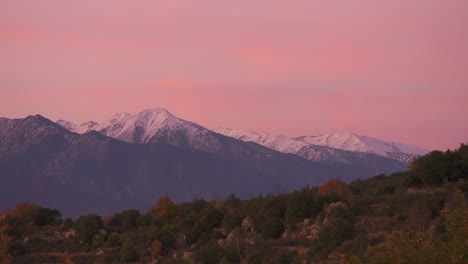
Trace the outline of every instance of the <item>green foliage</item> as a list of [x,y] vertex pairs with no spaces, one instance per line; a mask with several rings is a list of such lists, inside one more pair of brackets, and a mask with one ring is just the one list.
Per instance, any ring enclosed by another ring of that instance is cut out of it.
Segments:
[[271,197],[267,197],[259,209],[258,213],[259,214],[255,215],[256,219],[254,219],[257,227],[256,229],[262,234],[264,238],[277,238],[283,233],[284,229],[284,225],[286,206],[286,202],[283,196],[271,196]]
[[240,204],[241,204],[241,200],[238,198],[233,194],[229,194],[225,200],[224,199],[223,205],[227,207],[232,208],[234,209],[239,208]]
[[167,253],[170,250],[175,248],[176,246],[176,238],[175,234],[166,228],[156,227],[158,226],[152,226],[147,233],[146,238],[147,243],[146,248],[150,245],[153,241],[158,240],[162,243],[163,249],[163,254]]
[[10,240],[7,245],[7,253],[14,257],[21,255],[27,252],[26,251],[26,250],[19,239],[15,238],[11,240]]
[[61,213],[57,209],[44,208],[31,204],[23,203],[17,205],[12,211],[7,219],[7,223],[10,227],[12,232],[22,233],[29,230],[32,224],[38,227],[42,227],[47,225],[56,224],[60,222]]
[[132,262],[138,260],[139,257],[138,252],[138,248],[136,240],[132,237],[127,237],[123,242],[120,251],[120,255],[121,261],[126,262]]
[[226,213],[223,218],[223,220],[221,226],[227,232],[225,233],[229,233],[237,227],[240,226],[241,223],[243,219],[242,218],[237,212],[233,212],[229,213]]
[[210,264],[219,264],[222,259],[223,259],[224,255],[224,250],[215,242],[211,242],[204,245],[194,253],[194,259],[197,263]]
[[317,237],[314,241],[312,248],[312,252],[317,254],[322,257],[326,257],[341,245],[345,241],[354,239],[355,234],[355,230],[354,225],[352,221],[352,215],[350,211],[346,208],[342,206],[336,206],[331,208],[323,221],[323,225],[319,232]]
[[222,212],[216,209],[215,209],[213,205],[203,200],[196,200],[191,203],[183,205],[185,216],[181,222],[180,227],[185,231],[186,235],[186,240],[189,245],[200,242],[207,242],[213,234],[213,229],[219,227],[223,220],[224,216]]
[[46,208],[39,208],[39,209],[33,217],[33,222],[39,227],[56,223],[58,223],[61,216],[61,214],[58,210],[54,209]]
[[[123,211],[104,219],[106,232],[101,232],[103,222],[98,215],[81,216],[75,223],[68,217],[61,226],[60,212],[30,204],[20,204],[7,214],[0,214],[0,249],[16,258],[14,263],[63,263],[62,257],[47,255],[47,252],[70,252],[73,263],[122,263],[152,261],[160,263],[301,263],[313,261],[320,263],[400,263],[466,263],[468,249],[465,243],[468,239],[466,193],[468,189],[465,179],[468,166],[468,146],[462,145],[458,151],[434,152],[415,161],[410,171],[397,173],[387,176],[382,174],[366,180],[355,180],[348,184],[335,180],[321,187],[322,192],[318,195],[318,188],[306,188],[286,194],[261,196],[243,201],[232,195],[228,196],[223,202],[208,202],[202,199],[177,205],[164,195],[147,214],[142,215],[136,210]],[[61,232],[69,231],[73,226],[76,230],[76,239],[56,239]],[[248,231],[241,227],[242,220],[249,216],[255,232]],[[414,182],[413,186],[425,188],[405,188],[407,182]],[[98,248],[104,248],[104,255],[97,257]],[[286,225],[288,229],[286,238],[281,238]],[[312,220],[309,224],[303,221],[306,217]],[[304,254],[308,249],[310,254]]]
[[375,193],[378,195],[389,195],[393,193],[394,193],[394,192],[396,188],[394,186],[390,185],[385,185],[383,186],[378,188],[377,192]]
[[100,229],[104,228],[103,227],[103,223],[100,216],[99,216],[92,214],[88,214],[90,215],[82,216],[77,220],[76,225],[76,234],[77,238],[85,243],[90,244],[92,244],[94,236],[99,233]]
[[109,221],[106,226],[107,229],[112,232],[122,233],[134,230],[138,227],[139,219],[141,216],[140,212],[137,210],[128,210],[118,213],[111,217]]
[[116,246],[121,246],[122,242],[122,237],[120,235],[113,233],[108,236],[108,241],[110,244],[110,245],[115,247]]
[[409,187],[430,186],[441,186],[443,183],[455,181],[459,179],[466,179],[468,176],[468,145],[461,144],[458,150],[453,151],[447,150],[446,152],[438,151],[433,151],[426,155],[416,159],[411,164],[409,176],[406,181],[406,183]]
[[380,174],[374,177],[365,180],[357,179],[348,184],[348,188],[353,195],[366,196],[382,195],[386,195],[393,194],[397,190],[404,187],[404,183],[406,180],[408,172],[398,172],[387,176],[384,174]]
[[316,196],[317,188],[313,189],[304,189],[290,193],[290,194],[287,200],[286,217],[286,223],[294,223],[302,221],[306,218],[314,217],[323,209],[323,205],[316,201]]

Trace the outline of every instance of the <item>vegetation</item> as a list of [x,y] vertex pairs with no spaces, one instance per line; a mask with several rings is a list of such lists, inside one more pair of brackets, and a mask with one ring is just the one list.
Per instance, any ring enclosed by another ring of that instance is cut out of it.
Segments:
[[468,186],[468,146],[463,145],[456,151],[434,152],[413,161],[408,171],[388,175],[380,175],[364,180],[356,180],[347,184],[338,179],[331,179],[319,187],[301,189],[287,194],[263,195],[247,200],[241,200],[231,194],[223,201],[211,202],[200,200],[179,204],[174,203],[169,196],[162,196],[147,213],[142,214],[137,210],[127,210],[104,218],[92,214],[79,217],[76,221],[69,218],[62,220],[60,213],[56,210],[25,203],[19,204],[7,212],[0,214],[0,263],[153,263],[211,263],[350,263],[467,263],[468,259]]

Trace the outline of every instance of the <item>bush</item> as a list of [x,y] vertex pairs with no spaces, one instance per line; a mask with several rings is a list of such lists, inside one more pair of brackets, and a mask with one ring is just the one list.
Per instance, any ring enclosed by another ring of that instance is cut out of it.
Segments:
[[139,223],[139,219],[141,216],[140,212],[137,210],[127,210],[122,212],[118,213],[111,217],[106,226],[107,229],[112,232],[123,233],[129,231],[131,231],[137,228]]
[[316,190],[307,189],[303,189],[299,191],[295,191],[290,194],[287,200],[286,217],[286,223],[296,223],[302,221],[306,218],[314,217],[316,215],[322,210],[322,206],[317,202],[315,198],[316,194]]
[[137,244],[134,238],[130,237],[127,237],[122,244],[120,251],[120,253],[121,261],[126,262],[132,262],[138,260],[139,257]]
[[103,223],[100,216],[94,215],[95,214],[90,214],[86,216],[82,216],[77,220],[76,227],[76,234],[77,238],[84,242],[88,244],[92,244],[94,236],[99,233],[100,229],[104,228],[103,227]]
[[10,240],[7,245],[7,253],[14,257],[16,257],[26,253],[26,250],[19,239],[15,238],[14,238]]
[[223,259],[224,255],[224,250],[215,242],[210,242],[202,247],[194,253],[194,259],[197,263],[210,264],[219,264],[222,259]]
[[239,214],[232,212],[234,213],[226,213],[224,216],[221,226],[226,232],[227,233],[229,233],[237,227],[241,225],[243,219],[242,218]]
[[147,234],[146,240],[147,242],[146,248],[149,247],[154,240],[159,240],[162,244],[163,247],[162,252],[163,255],[167,253],[170,249],[174,249],[176,246],[176,238],[175,234],[171,232],[167,229],[159,227],[151,227]]
[[426,155],[416,159],[412,163],[410,167],[410,172],[406,180],[406,184],[410,187],[431,186],[439,186],[446,182],[456,181],[459,179],[466,179],[468,176],[468,145],[461,144],[458,150],[453,151],[447,150],[446,152],[438,151],[433,151]]

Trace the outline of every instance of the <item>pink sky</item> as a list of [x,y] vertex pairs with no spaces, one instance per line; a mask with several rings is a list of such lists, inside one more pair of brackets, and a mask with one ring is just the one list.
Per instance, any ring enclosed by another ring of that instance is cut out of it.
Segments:
[[52,0],[30,1],[3,1],[0,10],[0,116],[19,117],[39,113],[53,120],[61,118],[79,123],[90,120],[100,121],[117,112],[136,113],[144,109],[162,107],[182,118],[196,122],[209,128],[219,126],[294,136],[312,135],[334,131],[346,131],[418,145],[430,149],[455,148],[462,142],[468,142],[468,0],[404,0],[382,1],[369,0],[329,1],[302,0],[294,1],[260,0],[238,1],[198,0],[82,0],[78,1]]

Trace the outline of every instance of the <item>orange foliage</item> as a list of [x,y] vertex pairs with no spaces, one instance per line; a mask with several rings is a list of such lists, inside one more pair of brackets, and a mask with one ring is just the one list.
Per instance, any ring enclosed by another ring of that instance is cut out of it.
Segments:
[[26,203],[20,203],[11,209],[11,210],[9,214],[13,217],[17,217],[20,218],[36,212],[41,208],[37,205]]
[[112,216],[106,216],[103,218],[103,222],[105,226],[107,226],[112,218]]
[[342,196],[346,195],[348,191],[347,188],[346,184],[342,181],[338,179],[330,179],[319,188],[318,193],[320,195],[326,195],[337,194],[341,196]]
[[7,245],[8,243],[11,239],[11,237],[6,234],[8,227],[7,225],[3,223],[3,217],[1,217],[0,222],[0,263],[4,264],[8,264],[13,263],[13,259],[11,255],[7,253]]
[[71,260],[71,254],[69,253],[63,253],[61,256],[62,263],[65,264],[73,264],[73,262]]
[[156,259],[157,257],[161,255],[162,251],[162,244],[159,240],[155,240],[147,249],[147,251],[151,257],[152,259]]
[[167,223],[176,224],[182,219],[183,213],[182,209],[171,200],[169,196],[165,195],[158,200],[156,205],[151,208],[149,212],[152,216],[163,223]]

